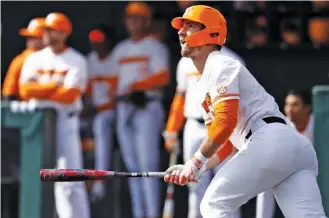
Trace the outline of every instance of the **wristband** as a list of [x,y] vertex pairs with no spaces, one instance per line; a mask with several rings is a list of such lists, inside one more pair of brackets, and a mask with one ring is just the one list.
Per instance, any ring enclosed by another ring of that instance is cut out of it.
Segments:
[[195,164],[197,168],[201,169],[202,167],[208,159],[209,158],[207,158],[201,153],[200,148],[193,156],[195,160],[195,161],[194,165]]

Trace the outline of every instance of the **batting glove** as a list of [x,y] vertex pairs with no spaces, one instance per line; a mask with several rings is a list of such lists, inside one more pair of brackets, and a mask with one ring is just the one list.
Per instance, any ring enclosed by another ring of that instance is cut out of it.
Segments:
[[207,162],[207,158],[202,155],[200,151],[198,151],[192,158],[183,165],[176,165],[171,167],[167,169],[166,173],[169,174],[164,177],[165,182],[172,182],[176,184],[184,186],[188,183],[192,182],[196,183],[199,179],[202,172],[206,171],[205,164],[206,160]]
[[179,144],[178,134],[173,132],[168,132],[166,131],[162,133],[162,137],[163,136],[165,142],[165,146],[166,150],[170,153],[172,152],[176,152],[178,154],[180,153],[180,149]]
[[98,181],[94,183],[92,188],[91,191],[91,201],[94,202],[95,202],[102,199],[103,197],[104,199],[105,193],[105,185],[101,182]]

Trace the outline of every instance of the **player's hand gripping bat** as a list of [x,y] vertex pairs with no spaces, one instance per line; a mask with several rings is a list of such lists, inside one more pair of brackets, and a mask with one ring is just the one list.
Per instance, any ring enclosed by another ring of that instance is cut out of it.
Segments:
[[[174,206],[175,206],[173,197],[174,193],[174,183],[169,183],[167,187],[165,203],[164,204],[163,214],[163,218],[173,218],[174,214]],[[170,158],[169,166],[171,166],[176,165],[177,161],[177,157],[179,153],[178,148],[178,146],[175,147],[178,149],[171,151]]]
[[78,169],[42,169],[40,172],[40,177],[41,181],[46,182],[74,182],[94,180],[105,180],[111,178],[117,178],[138,177],[161,178],[162,178],[167,174],[164,172],[121,172],[101,170]]

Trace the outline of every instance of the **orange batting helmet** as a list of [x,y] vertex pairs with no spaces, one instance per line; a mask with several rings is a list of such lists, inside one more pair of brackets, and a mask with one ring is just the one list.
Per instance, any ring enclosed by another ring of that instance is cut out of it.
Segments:
[[177,17],[173,19],[171,23],[174,28],[178,30],[182,28],[183,20],[188,20],[196,22],[203,24],[205,28],[191,35],[186,37],[185,40],[190,47],[194,47],[203,45],[208,44],[215,44],[221,46],[225,44],[227,33],[227,26],[226,21],[223,15],[216,9],[209,6],[203,5],[195,5],[186,9],[184,15],[181,17]]
[[22,36],[29,37],[42,37],[44,32],[44,25],[45,19],[43,18],[38,17],[33,19],[32,19],[29,24],[27,28],[23,28],[19,30],[19,34]]
[[72,32],[72,28],[70,20],[63,14],[61,13],[54,12],[49,14],[48,14],[45,20],[45,27],[59,31],[65,32],[69,34]]

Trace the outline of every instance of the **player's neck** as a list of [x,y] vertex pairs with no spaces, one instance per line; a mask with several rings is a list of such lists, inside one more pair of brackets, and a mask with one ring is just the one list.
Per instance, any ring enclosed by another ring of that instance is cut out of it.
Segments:
[[201,52],[201,50],[196,56],[192,57],[191,58],[195,66],[200,74],[203,74],[203,72],[205,65],[206,61],[208,57],[211,52],[216,51],[216,49],[215,48],[211,48],[209,49],[203,51],[205,52]]
[[296,129],[300,132],[304,132],[307,127],[308,124],[310,120],[310,116],[306,116],[308,117],[304,117],[304,118],[297,121],[295,121],[295,125]]
[[55,54],[59,54],[62,53],[68,48],[67,45],[63,44],[56,44],[58,45],[50,46],[51,51]]

